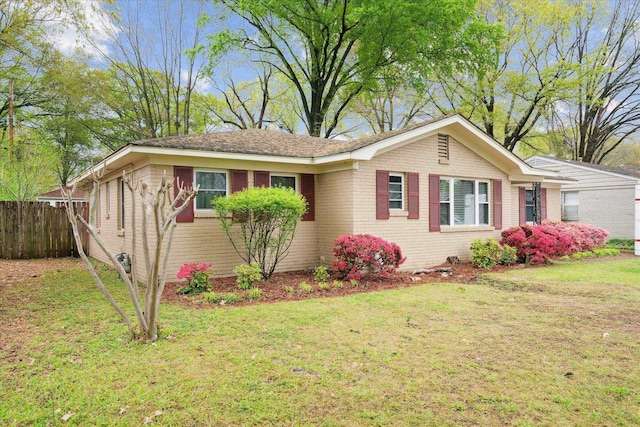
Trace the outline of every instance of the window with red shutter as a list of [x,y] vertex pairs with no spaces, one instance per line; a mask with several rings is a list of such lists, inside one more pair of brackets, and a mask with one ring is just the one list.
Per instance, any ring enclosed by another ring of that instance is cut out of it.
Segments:
[[[176,182],[174,184],[174,195],[177,195],[180,187],[193,188],[193,167],[174,166],[174,177]],[[193,201],[191,201],[188,207],[179,214],[176,218],[176,222],[194,222],[194,216]],[[182,204],[178,204],[179,207]]]
[[493,219],[494,227],[497,231],[502,229],[502,180],[498,179],[493,179]]
[[419,173],[407,173],[407,184],[408,206],[408,219],[419,219]]
[[440,175],[430,174],[429,177],[429,231],[440,231]]
[[307,210],[301,219],[304,221],[315,221],[315,176],[312,174],[301,174],[300,178],[301,180],[301,192],[302,196],[306,199],[307,203]]
[[270,173],[267,171],[254,171],[254,187],[270,187]]
[[379,170],[376,173],[376,219],[389,219],[389,171]]
[[242,190],[248,187],[248,172],[245,170],[231,170],[231,192],[234,193]]

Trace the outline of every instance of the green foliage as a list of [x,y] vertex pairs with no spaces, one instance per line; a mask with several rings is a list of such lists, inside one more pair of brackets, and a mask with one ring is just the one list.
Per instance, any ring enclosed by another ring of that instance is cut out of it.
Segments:
[[193,273],[192,277],[185,286],[179,288],[177,291],[180,294],[197,294],[205,292],[209,290],[211,285],[210,278],[210,271],[197,271]]
[[262,296],[262,290],[258,288],[250,288],[247,294],[247,299],[252,300],[257,300],[261,298]]
[[339,280],[334,280],[332,284],[334,288],[341,289],[344,287],[344,282]]
[[[283,1],[259,0],[249,1],[234,0],[223,2],[233,19],[242,18],[253,27],[250,38],[247,32],[229,31],[211,39],[211,56],[215,58],[232,46],[250,53],[281,70],[297,93],[302,118],[310,135],[328,137],[333,133],[355,96],[374,87],[385,70],[395,65],[404,73],[397,80],[420,80],[416,76],[424,76],[437,69],[439,75],[446,75],[456,68],[487,69],[486,63],[494,60],[488,47],[497,43],[501,27],[485,25],[475,14],[475,0],[458,0],[454,2],[398,0],[371,0],[364,2],[310,2],[302,0],[289,0]],[[301,51],[314,53],[305,56],[305,61],[298,60]]]
[[234,293],[231,292],[226,294],[222,297],[222,302],[225,304],[232,304],[240,302],[244,299],[240,296]]
[[319,266],[315,268],[314,273],[314,279],[319,282],[326,282],[329,278],[329,272],[327,267],[325,266]]
[[259,266],[256,262],[252,262],[250,265],[246,264],[242,264],[235,267],[232,271],[237,275],[236,282],[239,289],[244,290],[250,289],[254,287],[255,282],[262,281],[263,277],[261,270]]
[[607,241],[606,244],[607,247],[622,250],[634,250],[634,247],[635,243],[633,239],[626,239],[612,238]]
[[222,296],[214,292],[206,292],[201,295],[206,302],[216,304],[220,303],[222,300]]
[[517,261],[516,249],[510,246],[501,244],[494,239],[490,237],[484,243],[480,239],[476,239],[471,243],[472,259],[472,264],[477,267],[487,269],[493,268],[496,264],[511,265]]
[[294,293],[295,291],[295,289],[291,286],[285,286],[285,288],[284,288],[287,293]]
[[213,199],[212,204],[218,214],[221,225],[239,256],[248,264],[255,262],[259,265],[262,275],[267,279],[272,275],[278,263],[285,257],[294,237],[296,228],[306,209],[306,202],[303,197],[292,189],[279,187],[270,188],[260,187],[252,187],[232,194],[227,197]]
[[329,290],[330,287],[328,283],[326,282],[319,282],[317,286],[318,289],[324,291]]
[[359,286],[359,281],[355,279],[350,279],[350,283],[351,287],[356,288]]
[[312,285],[304,281],[299,284],[298,288],[301,292],[308,293],[312,293],[313,291],[314,290]]
[[596,256],[597,257],[618,256],[620,255],[620,250],[619,250],[615,248],[597,248],[599,249],[594,249],[593,252]]

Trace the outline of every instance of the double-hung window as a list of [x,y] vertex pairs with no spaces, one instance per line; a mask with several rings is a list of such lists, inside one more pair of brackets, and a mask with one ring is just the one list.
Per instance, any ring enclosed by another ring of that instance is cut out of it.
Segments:
[[270,187],[277,187],[290,188],[296,191],[296,179],[295,175],[284,175],[270,174]]
[[440,178],[440,225],[450,226],[469,225],[489,225],[489,181],[472,180],[453,178]]
[[534,194],[533,190],[529,189],[525,189],[525,204],[526,222],[533,222],[534,220]]
[[404,181],[403,183],[404,174],[390,173],[389,176],[389,209],[402,210],[404,209]]
[[573,220],[579,219],[579,193],[576,191],[572,192],[562,192],[562,219]]
[[195,206],[196,210],[213,210],[211,203],[215,198],[227,196],[228,192],[228,177],[226,172],[218,171],[195,170],[195,184],[200,186],[195,202]]

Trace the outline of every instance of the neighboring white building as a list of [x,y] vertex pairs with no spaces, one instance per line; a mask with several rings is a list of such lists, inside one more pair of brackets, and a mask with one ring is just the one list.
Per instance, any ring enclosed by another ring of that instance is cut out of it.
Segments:
[[563,221],[577,221],[594,225],[609,231],[611,238],[635,239],[635,254],[640,256],[640,166],[629,166],[611,167],[575,161],[562,160],[549,155],[545,156],[538,156],[529,157],[526,162],[532,166],[557,172],[560,176],[573,179],[575,182],[566,182],[561,185],[561,212]]

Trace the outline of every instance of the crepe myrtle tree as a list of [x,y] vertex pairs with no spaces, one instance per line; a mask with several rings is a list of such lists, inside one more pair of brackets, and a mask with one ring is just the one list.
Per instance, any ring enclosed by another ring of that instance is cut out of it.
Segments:
[[258,264],[265,279],[269,279],[273,273],[277,265],[286,255],[295,235],[296,227],[306,210],[306,202],[303,196],[297,193],[293,189],[278,187],[269,188],[261,187],[253,187],[234,193],[227,197],[213,199],[212,204],[218,214],[221,225],[239,256],[248,264],[254,262]]
[[[130,217],[132,233],[131,276],[125,269],[119,258],[120,254],[116,254],[109,250],[93,224],[99,200],[99,176],[92,174],[93,184],[90,219],[86,219],[76,210],[72,200],[73,190],[69,191],[61,190],[66,200],[65,206],[79,253],[94,280],[111,305],[118,313],[133,335],[147,341],[155,342],[158,338],[158,315],[161,297],[165,286],[167,274],[167,263],[178,214],[184,210],[198,193],[198,186],[192,189],[180,185],[174,192],[174,181],[163,176],[158,186],[154,189],[144,182],[132,183],[132,175],[127,176],[123,171],[123,179],[130,194],[132,206]],[[110,260],[125,284],[137,317],[138,331],[129,317],[111,295],[85,252],[80,235],[80,225],[84,226],[100,248]],[[144,277],[138,277],[138,267],[139,262],[143,264]],[[142,242],[140,248],[137,239],[137,230],[141,227]],[[139,283],[143,284],[145,289],[143,302],[139,292]],[[141,223],[137,224],[136,213],[142,213]]]

